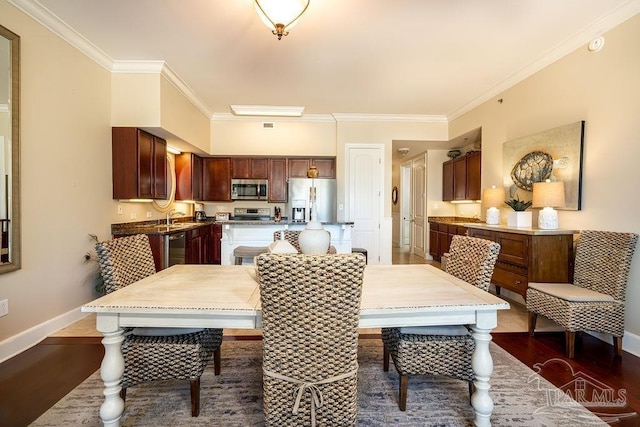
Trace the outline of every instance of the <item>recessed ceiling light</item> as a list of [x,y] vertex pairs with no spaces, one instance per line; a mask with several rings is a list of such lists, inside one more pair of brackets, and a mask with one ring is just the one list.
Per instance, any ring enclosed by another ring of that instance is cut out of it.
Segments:
[[303,106],[281,106],[259,105],[230,105],[231,110],[235,115],[244,116],[279,116],[298,117],[302,116],[303,111],[305,107]]

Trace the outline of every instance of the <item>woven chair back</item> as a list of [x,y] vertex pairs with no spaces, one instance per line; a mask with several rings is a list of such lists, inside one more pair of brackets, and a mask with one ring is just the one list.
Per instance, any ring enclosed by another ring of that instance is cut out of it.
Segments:
[[629,233],[585,230],[580,233],[576,247],[576,254],[574,268],[574,285],[589,289],[598,292],[610,295],[616,300],[624,302],[629,272],[634,252],[639,234]]
[[263,329],[264,408],[266,425],[308,425],[311,403],[308,395],[303,396],[297,415],[292,413],[293,401],[298,385],[266,374],[270,372],[307,382],[318,382],[352,372],[348,377],[317,386],[322,393],[323,407],[314,409],[317,425],[352,425],[355,421],[357,402],[357,367],[358,328],[365,259],[362,254],[318,255],[288,254],[263,254],[256,257],[259,276]]
[[491,281],[491,278],[500,249],[500,244],[484,239],[457,235],[453,236],[445,269],[446,272],[462,280],[488,292]]
[[98,242],[95,246],[106,293],[112,292],[153,274],[156,272],[154,261],[148,237],[139,233],[138,235],[128,236],[102,242]]
[[274,232],[273,239],[274,237],[274,241],[281,240],[281,233],[284,233],[284,239],[287,241],[297,249],[300,254],[301,250],[298,241],[299,235],[302,230],[279,230]]

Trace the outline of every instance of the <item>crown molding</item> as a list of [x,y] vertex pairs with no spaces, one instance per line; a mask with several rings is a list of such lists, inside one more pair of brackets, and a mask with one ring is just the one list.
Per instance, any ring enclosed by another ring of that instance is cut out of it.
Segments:
[[375,114],[338,113],[331,113],[337,122],[407,122],[430,123],[447,123],[448,121],[446,116],[440,115],[413,115],[409,114],[405,115]]
[[553,48],[517,72],[508,77],[479,96],[448,115],[447,118],[450,122],[493,98],[567,55],[586,45],[593,39],[602,35],[640,12],[640,0],[629,0],[601,18],[601,19],[559,43]]
[[55,15],[35,0],[6,0],[28,15],[68,43],[105,68],[111,70],[113,59],[61,20]]

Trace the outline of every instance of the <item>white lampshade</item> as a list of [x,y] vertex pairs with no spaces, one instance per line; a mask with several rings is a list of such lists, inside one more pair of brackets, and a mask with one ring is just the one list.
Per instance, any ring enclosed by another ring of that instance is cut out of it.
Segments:
[[254,0],[254,5],[257,12],[264,24],[280,39],[284,36],[288,35],[288,31],[297,23],[299,19],[309,6],[310,0]]
[[559,207],[563,207],[565,203],[564,183],[559,181],[551,182],[549,179],[544,182],[538,182],[533,184],[533,188],[532,207],[537,208],[543,208],[540,212],[538,218],[538,227],[542,229],[558,229],[558,218],[557,211],[552,208]]
[[505,193],[503,188],[497,188],[494,186],[483,190],[482,201],[484,206],[487,207],[486,217],[485,220],[487,224],[492,225],[496,225],[500,223],[500,212],[497,206],[501,206],[504,202],[505,197]]

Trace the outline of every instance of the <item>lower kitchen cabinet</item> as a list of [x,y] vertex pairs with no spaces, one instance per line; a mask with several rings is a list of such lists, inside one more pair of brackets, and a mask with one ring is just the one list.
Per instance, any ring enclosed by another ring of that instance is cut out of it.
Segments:
[[208,227],[203,226],[185,232],[185,264],[201,264],[205,263],[204,261],[203,236],[207,234]]
[[496,292],[500,294],[500,288],[505,288],[520,295],[525,298],[529,282],[569,283],[573,280],[573,237],[574,231],[568,230],[547,231],[527,230],[510,231],[506,226],[497,230],[474,226],[470,226],[468,230],[468,236],[487,239],[499,243],[501,247],[492,278],[492,282],[496,287]]
[[448,251],[450,247],[451,241],[455,235],[467,235],[467,228],[459,224],[454,224],[442,222],[429,222],[430,231],[429,232],[429,254],[437,261],[441,261],[442,255]]

